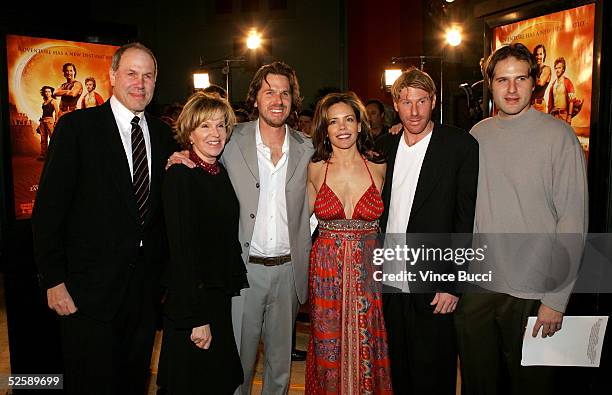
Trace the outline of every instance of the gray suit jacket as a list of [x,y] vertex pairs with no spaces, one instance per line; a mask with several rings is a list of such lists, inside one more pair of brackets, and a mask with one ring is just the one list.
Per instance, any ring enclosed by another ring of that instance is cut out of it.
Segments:
[[[303,303],[307,300],[308,292],[308,266],[311,243],[307,190],[307,167],[314,150],[310,139],[306,138],[299,132],[289,129],[289,150],[285,190],[290,244],[295,286],[299,302]],[[256,147],[256,120],[237,125],[222,155],[222,161],[227,170],[240,203],[239,239],[242,246],[242,258],[247,262],[258,208],[259,190],[259,174]]]

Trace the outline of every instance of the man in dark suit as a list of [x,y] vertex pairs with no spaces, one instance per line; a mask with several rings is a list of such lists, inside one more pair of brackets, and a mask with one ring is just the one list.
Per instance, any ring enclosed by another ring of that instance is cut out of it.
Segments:
[[[385,135],[377,144],[388,160],[386,182],[382,193],[385,209],[381,219],[382,229],[388,234],[443,234],[472,232],[478,168],[478,146],[474,138],[462,130],[434,123],[430,118],[436,103],[435,84],[429,75],[416,69],[402,73],[392,87],[394,106],[398,112],[403,126],[403,133]],[[456,378],[456,355],[452,314],[459,298],[445,289],[427,289],[427,284],[418,284],[418,294],[415,283],[399,285],[403,292],[385,293],[383,303],[391,362],[394,393],[400,394],[451,394],[455,392]]]
[[57,313],[59,318],[65,367],[65,388],[69,394],[144,394],[152,347],[159,299],[158,282],[167,251],[161,201],[161,184],[166,159],[175,148],[168,126],[143,112],[153,96],[157,71],[157,63],[151,51],[138,42],[120,47],[113,56],[110,76],[114,96],[102,106],[73,112],[62,117],[55,131],[41,178],[32,220],[35,254],[41,286],[45,289],[49,307]]

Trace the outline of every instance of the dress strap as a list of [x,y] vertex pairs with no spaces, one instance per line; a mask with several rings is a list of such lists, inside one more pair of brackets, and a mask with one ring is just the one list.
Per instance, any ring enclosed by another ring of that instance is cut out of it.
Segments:
[[326,179],[328,170],[329,162],[330,161],[326,161],[326,168],[324,178],[324,180],[323,184],[326,184]]
[[375,185],[372,174],[371,173],[367,164],[367,159],[365,157],[361,157],[363,158],[366,169],[370,177],[371,181],[372,184]]

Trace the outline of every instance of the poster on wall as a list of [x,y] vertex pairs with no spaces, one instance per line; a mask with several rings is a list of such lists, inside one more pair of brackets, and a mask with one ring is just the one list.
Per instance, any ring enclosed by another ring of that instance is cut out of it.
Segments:
[[108,73],[116,46],[12,35],[6,35],[7,54],[10,136],[12,155],[13,185],[16,219],[28,219],[31,215],[40,176],[46,155],[49,142],[58,119],[64,114],[104,103],[111,96],[111,87]]
[[595,3],[582,6],[497,27],[493,29],[492,51],[509,43],[521,42],[531,50],[538,64],[538,71],[535,88],[531,100],[533,107],[538,110],[549,114],[571,125],[583,148],[588,160],[591,112],[592,81],[595,14]]

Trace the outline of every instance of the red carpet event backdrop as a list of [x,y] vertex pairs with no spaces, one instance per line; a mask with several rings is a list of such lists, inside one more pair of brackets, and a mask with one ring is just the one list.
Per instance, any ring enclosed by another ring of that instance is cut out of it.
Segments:
[[[30,217],[44,160],[44,148],[41,148],[41,138],[48,138],[47,133],[41,131],[43,97],[40,89],[45,86],[52,87],[56,90],[68,80],[64,75],[63,66],[68,63],[74,64],[77,73],[74,79],[82,84],[83,91],[76,103],[76,109],[82,108],[84,97],[88,92],[85,80],[92,77],[95,81],[95,91],[99,102],[108,99],[111,93],[109,70],[113,53],[119,47],[115,46],[12,35],[7,35],[7,49],[10,134],[11,138],[13,181],[16,219],[26,219]],[[60,96],[54,99],[59,104]]]
[[518,42],[527,46],[535,55],[537,47],[545,46],[545,54],[544,65],[550,67],[550,81],[545,88],[541,105],[533,105],[538,110],[551,113],[551,99],[555,96],[550,92],[556,80],[555,62],[561,58],[565,59],[565,69],[563,76],[571,81],[575,91],[574,112],[579,111],[571,120],[571,125],[588,156],[590,130],[593,58],[595,14],[595,3],[575,8],[521,21],[497,27],[493,29],[492,51],[503,45]]

